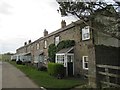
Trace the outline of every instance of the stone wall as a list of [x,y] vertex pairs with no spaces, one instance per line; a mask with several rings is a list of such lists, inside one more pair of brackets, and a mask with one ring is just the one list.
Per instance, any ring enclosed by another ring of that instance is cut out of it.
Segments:
[[[92,29],[91,32],[91,36],[90,34],[91,38],[88,40],[82,41],[81,36],[82,38],[81,31],[81,30],[83,26],[81,28],[80,25],[77,25],[73,26],[69,28],[66,29],[66,27],[58,30],[59,31],[52,32],[52,33],[47,35],[47,36],[41,38],[19,49],[18,48],[18,53],[31,52],[33,62],[35,60],[35,56],[38,55],[39,51],[38,53],[38,50],[43,50],[45,58],[46,59],[50,58],[48,56],[48,49],[49,45],[55,43],[55,41],[54,41],[56,36],[59,36],[60,37],[60,41],[65,40],[73,40],[75,41],[74,52],[74,67],[75,75],[79,74],[82,75],[86,75],[87,77],[88,73],[88,70],[84,70],[82,64],[82,56],[89,56],[88,49],[88,45],[92,44]],[[44,48],[44,43],[45,39],[47,42],[47,48]],[[39,49],[36,49],[36,44],[39,44]],[[27,47],[27,51],[26,49]]]

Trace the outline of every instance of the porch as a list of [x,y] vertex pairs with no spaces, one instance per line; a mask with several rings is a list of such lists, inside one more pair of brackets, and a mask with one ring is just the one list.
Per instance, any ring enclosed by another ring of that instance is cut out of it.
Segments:
[[39,50],[35,53],[34,60],[34,66],[38,68],[44,65],[45,61],[45,56],[43,50]]
[[54,62],[63,64],[66,69],[65,72],[66,70],[66,76],[73,76],[74,74],[74,48],[72,47],[68,48],[63,49],[56,53],[56,61]]

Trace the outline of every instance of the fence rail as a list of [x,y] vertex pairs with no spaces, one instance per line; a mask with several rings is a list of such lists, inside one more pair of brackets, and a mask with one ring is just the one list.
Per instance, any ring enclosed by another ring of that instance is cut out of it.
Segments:
[[[99,81],[101,85],[100,85],[102,88],[102,84],[106,85],[106,87],[112,87],[110,86],[115,87],[119,87],[120,89],[120,81],[119,83],[120,78],[119,72],[117,73],[115,73],[109,72],[110,69],[118,71],[120,70],[120,67],[118,66],[106,65],[102,65],[98,64],[97,67],[98,68],[101,68],[105,70],[103,71],[101,71],[98,69],[97,73],[99,74],[97,75],[102,75],[102,77],[105,77],[104,81],[99,79],[98,83]],[[112,77],[115,79],[113,80],[117,82],[111,82],[110,79]],[[119,80],[117,80],[118,78]]]
[[120,87],[120,85],[112,83],[109,83],[107,82],[102,81],[100,82],[109,86],[110,85],[116,87]]
[[113,74],[105,72],[103,72],[99,71],[98,73],[102,75],[105,75],[113,77],[120,78],[120,75]]
[[98,63],[97,67],[103,68],[107,68],[120,70],[120,67],[118,66],[105,65],[99,65]]

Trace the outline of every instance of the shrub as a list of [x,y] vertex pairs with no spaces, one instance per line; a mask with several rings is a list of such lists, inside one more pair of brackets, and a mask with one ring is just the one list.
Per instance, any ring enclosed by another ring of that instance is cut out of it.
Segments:
[[59,43],[57,46],[57,51],[60,51],[62,49],[71,47],[75,45],[75,41],[73,40],[64,40],[60,42]]
[[62,49],[71,47],[75,45],[75,41],[73,40],[64,40],[60,42],[59,43],[56,47],[55,44],[50,44],[49,47],[48,51],[49,61],[51,62],[55,62],[55,56],[56,52],[60,51]]
[[55,62],[55,60],[56,48],[55,44],[51,44],[50,46],[49,44],[48,55],[50,57],[49,60],[51,62]]
[[48,66],[48,73],[53,76],[58,77],[58,76],[62,78],[64,75],[64,68],[63,64],[53,63],[49,63]]
[[38,70],[43,71],[47,71],[47,67],[43,66],[42,66],[38,68]]
[[19,60],[15,63],[19,64],[22,64],[22,61]]

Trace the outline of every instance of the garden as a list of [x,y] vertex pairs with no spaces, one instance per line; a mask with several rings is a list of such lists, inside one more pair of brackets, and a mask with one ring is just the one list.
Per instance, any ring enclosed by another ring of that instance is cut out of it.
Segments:
[[[10,62],[10,63],[19,69],[24,73],[25,73],[27,77],[28,77],[40,87],[43,87],[47,89],[48,90],[53,89],[51,90],[55,89],[59,90],[57,89],[67,89],[65,90],[69,89],[74,88],[74,87],[86,84],[87,81],[85,79],[78,77],[80,78],[76,77],[66,77],[58,78],[58,74],[56,74],[56,72],[60,74],[62,73],[63,75],[63,72],[61,70],[55,69],[54,66],[62,69],[62,65],[54,65],[52,62],[50,66],[50,64],[48,64],[49,66],[47,67],[51,67],[47,70],[42,70],[44,71],[39,70],[36,68],[30,65],[20,65],[15,63],[17,62],[11,61]],[[54,68],[54,69],[50,69],[50,68]]]

